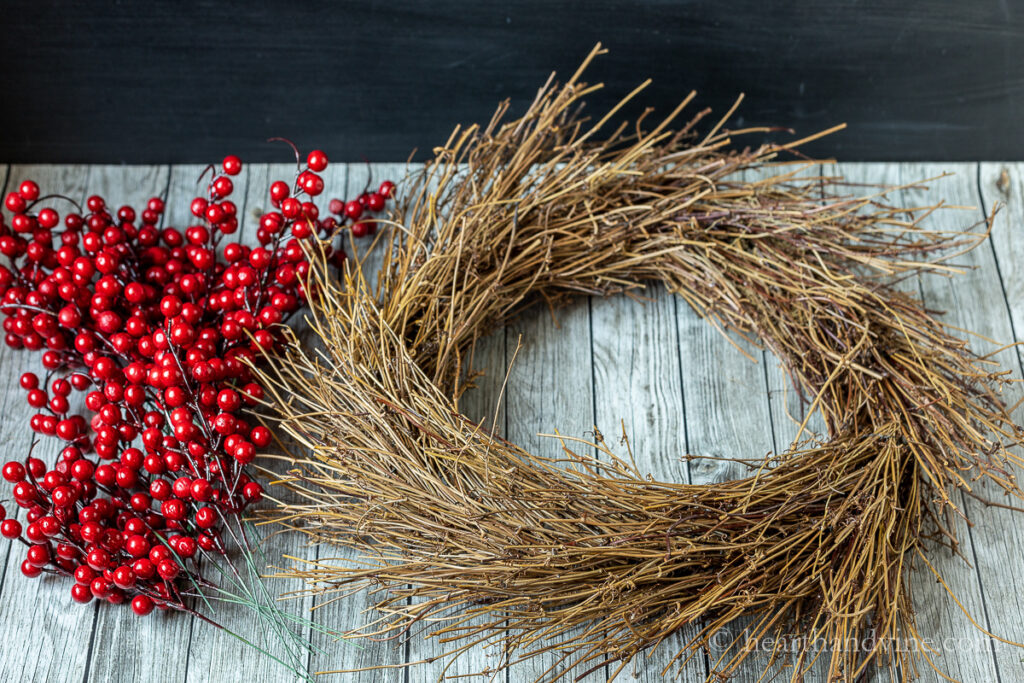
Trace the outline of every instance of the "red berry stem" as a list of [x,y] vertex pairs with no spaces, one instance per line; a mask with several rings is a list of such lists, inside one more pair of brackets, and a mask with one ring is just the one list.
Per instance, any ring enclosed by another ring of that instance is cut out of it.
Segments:
[[[9,518],[0,504],[0,534],[27,546],[22,571],[27,577],[50,573],[73,577],[72,598],[79,602],[128,603],[140,617],[156,608],[184,611],[214,623],[185,602],[216,586],[202,575],[198,559],[226,557],[225,536],[245,554],[254,548],[240,517],[248,506],[261,500],[262,488],[248,470],[259,449],[269,446],[271,435],[265,426],[250,424],[247,416],[264,395],[246,364],[281,342],[284,326],[303,304],[309,267],[301,241],[318,237],[330,240],[347,228],[356,237],[372,233],[377,226],[362,215],[382,211],[395,188],[389,181],[351,201],[330,200],[330,214],[323,219],[314,200],[324,192],[325,153],[314,150],[291,184],[276,180],[269,188],[272,210],[261,216],[256,247],[222,241],[240,227],[237,207],[230,199],[243,162],[234,155],[202,172],[206,192],[189,203],[196,222],[182,230],[158,226],[166,202],[154,196],[140,213],[126,205],[113,212],[97,194],[63,218],[53,208],[34,208],[60,195],[42,195],[37,184],[28,180],[6,196],[4,206],[12,215],[9,226],[0,214],[0,294],[5,344],[42,353],[43,379],[28,371],[19,379],[29,405],[38,411],[28,424],[35,434],[24,462],[7,461],[1,474],[12,486],[14,504],[26,509],[27,526]],[[40,435],[59,439],[65,444],[52,467],[31,455]],[[71,409],[71,392],[84,393],[84,409]],[[343,264],[344,249],[327,247],[333,264]],[[245,580],[229,560],[233,577]]]

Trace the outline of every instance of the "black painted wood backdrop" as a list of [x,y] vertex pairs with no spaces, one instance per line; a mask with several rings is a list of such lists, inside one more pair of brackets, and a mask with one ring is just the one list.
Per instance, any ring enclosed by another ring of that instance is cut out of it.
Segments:
[[804,135],[843,121],[851,128],[815,145],[811,151],[844,159],[911,160],[1024,159],[1024,3],[1011,0],[880,0],[875,2],[738,0],[558,1],[457,2],[450,0],[331,3],[211,1],[189,3],[5,0],[0,55],[3,101],[0,111],[0,160],[7,162],[204,162],[234,151],[249,160],[288,160],[287,149],[264,142],[270,136],[288,136],[303,148],[322,147],[336,160],[403,160],[414,146],[424,150],[445,140],[454,123],[485,120],[499,100],[508,97],[521,109],[553,69],[567,75],[598,40],[611,50],[587,74],[608,87],[594,104],[606,105],[648,76],[655,79],[644,100],[665,112],[692,88],[701,92],[696,104],[724,111],[739,91],[748,96],[732,125],[783,124]]

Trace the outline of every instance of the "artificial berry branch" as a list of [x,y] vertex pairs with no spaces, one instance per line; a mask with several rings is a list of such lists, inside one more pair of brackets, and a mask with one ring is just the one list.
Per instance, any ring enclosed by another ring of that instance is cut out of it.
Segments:
[[[241,515],[264,493],[248,470],[257,453],[271,442],[270,430],[247,419],[247,410],[263,397],[263,388],[253,378],[248,364],[281,342],[281,329],[305,301],[304,283],[310,268],[301,242],[315,237],[330,238],[348,229],[355,238],[373,233],[376,223],[363,217],[383,210],[395,187],[389,181],[351,201],[331,200],[323,219],[314,200],[323,194],[327,155],[314,150],[291,184],[278,179],[268,188],[273,209],[260,218],[255,247],[221,240],[239,229],[238,208],[230,198],[243,162],[234,154],[202,172],[203,192],[189,203],[195,223],[182,230],[157,227],[166,204],[156,196],[139,212],[126,205],[114,211],[96,194],[63,218],[54,208],[34,208],[47,198],[30,179],[6,196],[4,206],[12,214],[9,224],[0,217],[0,298],[4,340],[9,347],[41,352],[44,377],[26,371],[19,380],[29,405],[37,411],[28,423],[35,435],[56,438],[64,445],[52,466],[30,453],[2,466],[16,505],[26,510],[24,526],[0,505],[0,534],[27,546],[21,572],[31,578],[47,572],[74,578],[70,593],[77,602],[129,603],[138,616],[159,608],[181,610],[211,620],[186,603],[189,596],[203,597],[215,583],[204,577],[198,559],[226,559],[232,545],[249,550]],[[347,255],[341,246],[329,248],[331,261],[340,267]],[[72,392],[84,394],[83,409],[72,408]]]

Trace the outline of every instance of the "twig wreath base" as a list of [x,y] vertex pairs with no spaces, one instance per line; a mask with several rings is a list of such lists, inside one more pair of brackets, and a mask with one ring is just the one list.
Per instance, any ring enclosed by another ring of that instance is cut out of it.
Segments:
[[[737,150],[722,120],[702,137],[693,133],[706,111],[676,131],[670,128],[684,105],[647,132],[640,122],[604,133],[611,115],[590,122],[580,114],[579,100],[595,89],[579,82],[585,64],[563,87],[548,81],[524,117],[506,123],[504,106],[487,126],[459,129],[402,191],[405,201],[381,244],[383,265],[373,291],[359,268],[350,268],[340,283],[312,253],[311,322],[319,349],[296,340],[261,373],[282,428],[308,450],[283,484],[300,493],[300,503],[280,505],[270,517],[318,542],[355,549],[361,559],[345,566],[324,559],[289,570],[321,594],[370,589],[379,618],[350,637],[436,637],[452,659],[476,645],[493,645],[502,658],[488,673],[547,652],[554,662],[543,677],[581,676],[609,664],[611,674],[688,626],[694,634],[666,671],[707,647],[712,636],[738,617],[748,617],[744,631],[712,657],[709,678],[729,676],[749,654],[748,640],[773,636],[797,679],[820,653],[783,648],[783,643],[827,641],[830,679],[853,680],[870,666],[899,665],[908,677],[930,653],[890,647],[919,637],[910,600],[912,566],[934,574],[925,551],[932,541],[955,548],[956,488],[976,496],[983,481],[1020,498],[1014,474],[1020,459],[1008,450],[1022,439],[999,395],[1006,373],[973,353],[915,298],[894,288],[894,281],[923,271],[953,273],[950,259],[981,242],[986,234],[933,232],[919,226],[932,209],[908,210],[886,206],[879,195],[853,198],[837,179],[799,177],[807,163],[780,160],[800,143]],[[538,301],[560,306],[580,294],[607,294],[639,288],[649,282],[661,282],[719,329],[760,343],[781,359],[793,383],[827,424],[828,439],[771,456],[745,479],[703,486],[654,481],[604,444],[565,441],[563,459],[538,458],[458,413],[458,397],[472,381],[474,341]],[[768,168],[771,176],[744,182],[740,171]],[[842,647],[871,640],[869,649]]]

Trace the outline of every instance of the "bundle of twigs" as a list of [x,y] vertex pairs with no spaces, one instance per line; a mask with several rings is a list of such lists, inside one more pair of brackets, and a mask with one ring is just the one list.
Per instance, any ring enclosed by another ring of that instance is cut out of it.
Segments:
[[[578,101],[592,91],[576,75],[561,87],[548,82],[524,116],[506,123],[504,106],[487,126],[458,130],[405,189],[374,291],[357,268],[337,284],[314,253],[310,322],[322,347],[311,351],[297,341],[263,373],[282,428],[310,450],[284,484],[300,492],[303,502],[279,507],[275,519],[320,541],[357,549],[363,560],[348,567],[323,562],[293,569],[315,590],[346,591],[369,586],[379,599],[380,619],[354,635],[397,636],[422,623],[454,656],[481,642],[501,645],[504,666],[549,651],[559,656],[547,675],[582,674],[613,661],[612,672],[689,624],[700,626],[682,658],[737,616],[753,616],[749,626],[714,664],[716,675],[729,674],[747,656],[746,639],[768,635],[831,641],[831,675],[851,679],[879,660],[915,666],[893,642],[917,636],[906,581],[929,539],[955,544],[952,516],[960,513],[949,492],[983,478],[1019,496],[1012,472],[1018,459],[1006,449],[1021,439],[997,393],[1004,374],[973,353],[914,298],[895,289],[893,281],[922,270],[952,271],[946,260],[985,236],[925,231],[917,224],[927,212],[890,208],[874,197],[853,199],[825,178],[799,179],[804,163],[779,161],[795,144],[735,151],[721,121],[702,137],[694,134],[700,115],[676,131],[670,127],[686,103],[649,131],[582,119]],[[724,332],[758,340],[777,355],[828,426],[828,441],[774,456],[747,479],[699,486],[652,481],[602,444],[565,444],[563,461],[534,456],[458,414],[475,340],[540,299],[558,305],[581,293],[608,295],[653,281],[663,283]],[[745,183],[739,171],[775,166],[772,176]],[[796,653],[794,677],[811,665],[807,650]],[[873,647],[847,645],[870,634]]]

